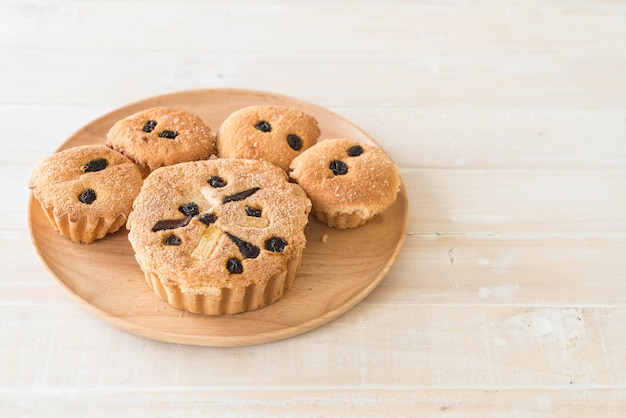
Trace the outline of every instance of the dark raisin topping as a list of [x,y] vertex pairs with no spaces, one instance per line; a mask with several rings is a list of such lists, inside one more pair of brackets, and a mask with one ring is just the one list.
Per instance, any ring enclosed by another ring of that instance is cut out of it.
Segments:
[[228,232],[225,234],[236,244],[240,251],[244,259],[251,258],[257,258],[260,252],[260,248],[253,244],[243,240]]
[[226,186],[227,182],[222,178],[218,176],[213,176],[209,178],[208,182],[212,187],[216,188],[220,188]]
[[287,141],[289,145],[293,150],[298,151],[302,148],[302,141],[300,137],[298,135],[294,134],[289,134],[287,137]]
[[172,140],[176,138],[178,135],[178,131],[164,130],[157,135],[162,138],[172,139]]
[[163,244],[168,245],[177,246],[181,245],[182,242],[180,238],[172,234],[168,235],[163,239]]
[[223,204],[234,201],[239,201],[243,200],[257,192],[261,188],[259,187],[256,187],[237,193],[233,195],[225,196],[223,199]]
[[248,206],[246,206],[245,209],[247,215],[253,217],[261,217],[262,211],[261,209],[255,208]]
[[347,151],[346,151],[348,156],[354,157],[358,156],[362,154],[364,150],[363,150],[362,146],[358,145],[356,145],[347,149]]
[[199,214],[199,209],[198,205],[194,202],[190,202],[180,206],[178,209],[181,213],[187,217],[192,217]]
[[152,231],[155,232],[162,230],[176,229],[187,226],[191,220],[193,216],[187,216],[182,219],[178,219],[160,220],[152,227]]
[[243,271],[243,267],[241,263],[238,259],[233,257],[233,258],[228,259],[226,266],[227,270],[232,274],[241,274]]
[[217,220],[217,216],[211,213],[204,213],[206,214],[202,214],[198,219],[199,221],[208,226],[209,225],[213,223]]
[[96,199],[96,192],[92,189],[85,189],[79,194],[78,199],[81,202],[89,205],[93,203]]
[[344,175],[348,172],[348,168],[346,164],[342,161],[338,160],[333,160],[329,165],[329,167],[335,175]]
[[142,129],[143,131],[147,133],[152,132],[155,128],[157,124],[157,122],[153,120],[147,120]]
[[255,124],[255,128],[261,131],[266,133],[271,132],[272,129],[270,124],[266,121],[260,121]]
[[108,166],[108,162],[107,160],[103,158],[98,158],[100,159],[95,159],[90,161],[86,164],[81,167],[83,172],[87,173],[88,172],[95,172],[103,170]]
[[287,242],[282,238],[278,237],[273,237],[265,241],[265,246],[266,250],[273,252],[283,252],[285,247],[287,246]]

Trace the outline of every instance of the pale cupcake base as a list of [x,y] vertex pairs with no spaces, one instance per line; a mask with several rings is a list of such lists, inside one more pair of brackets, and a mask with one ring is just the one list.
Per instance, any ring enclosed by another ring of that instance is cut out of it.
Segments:
[[331,215],[320,211],[316,211],[315,215],[318,220],[323,223],[330,227],[337,229],[349,229],[358,227],[364,224],[371,219],[374,215],[368,217],[364,217],[357,213],[343,214],[335,214]]
[[126,216],[122,215],[109,219],[100,217],[94,218],[90,218],[86,216],[81,217],[76,220],[72,220],[67,213],[59,216],[55,215],[53,207],[45,208],[42,207],[48,219],[54,228],[62,235],[76,243],[85,244],[91,243],[106,236],[107,234],[117,232],[126,222]]
[[235,314],[258,309],[271,304],[280,299],[293,283],[302,258],[302,251],[300,251],[296,258],[287,264],[286,270],[271,277],[266,285],[254,284],[247,287],[234,289],[228,288],[222,288],[217,294],[190,294],[181,292],[178,286],[163,284],[155,272],[143,271],[148,284],[161,299],[176,308],[185,310],[197,314],[212,315]]

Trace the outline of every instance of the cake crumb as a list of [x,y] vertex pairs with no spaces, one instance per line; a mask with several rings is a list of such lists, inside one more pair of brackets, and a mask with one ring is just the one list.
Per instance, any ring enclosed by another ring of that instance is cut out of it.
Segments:
[[328,239],[328,234],[325,233],[323,234],[321,239],[322,243],[326,243]]

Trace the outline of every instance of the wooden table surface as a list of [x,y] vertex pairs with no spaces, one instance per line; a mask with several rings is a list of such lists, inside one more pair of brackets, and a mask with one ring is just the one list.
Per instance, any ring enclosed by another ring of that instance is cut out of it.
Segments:
[[[273,416],[624,417],[626,408],[626,4],[615,1],[550,1],[320,0],[152,1],[4,0],[0,13],[0,123],[3,135],[0,240],[0,416],[85,417],[138,416]],[[403,250],[381,284],[359,304],[338,318],[303,335],[259,345],[226,348],[190,346],[154,341],[120,330],[96,317],[67,295],[47,273],[32,247],[27,226],[28,181],[33,165],[86,123],[128,103],[171,92],[208,88],[260,89],[301,99],[338,113],[370,134],[400,166],[409,199],[409,225]]]

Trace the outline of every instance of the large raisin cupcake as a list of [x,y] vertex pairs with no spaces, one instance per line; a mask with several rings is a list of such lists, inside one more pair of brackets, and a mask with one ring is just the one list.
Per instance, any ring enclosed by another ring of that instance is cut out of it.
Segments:
[[310,209],[310,201],[300,187],[290,182],[283,170],[269,163],[255,160],[227,159],[214,159],[173,165],[152,172],[146,179],[128,220],[129,238],[139,264],[155,293],[174,307],[196,313],[213,315],[238,313],[263,307],[278,300],[291,285],[299,266],[306,240],[304,232]]
[[301,154],[292,161],[290,175],[305,191],[312,202],[312,209],[318,219],[329,226],[339,229],[344,229],[358,227],[386,209],[396,200],[400,185],[400,178],[398,170],[389,157],[379,147],[360,143],[350,139],[342,138],[321,141]]
[[275,106],[258,105],[242,108],[232,113],[221,125],[217,137],[218,155],[223,158],[233,158],[258,159],[271,162],[286,171],[291,161],[305,150],[315,144],[320,134],[317,120],[311,116],[297,109]]
[[107,134],[106,145],[123,154],[136,163],[145,176],[157,168],[182,162],[193,161],[207,159],[216,152],[215,145],[215,138],[210,129],[198,116],[182,110],[165,107],[154,107],[136,113],[116,122]]
[[78,243],[90,243],[118,230],[125,224],[134,199],[139,192],[142,182],[142,177],[137,167],[127,158],[103,145],[85,145],[58,152],[43,159],[34,167],[29,185],[35,198],[40,204],[51,224],[64,236]]

